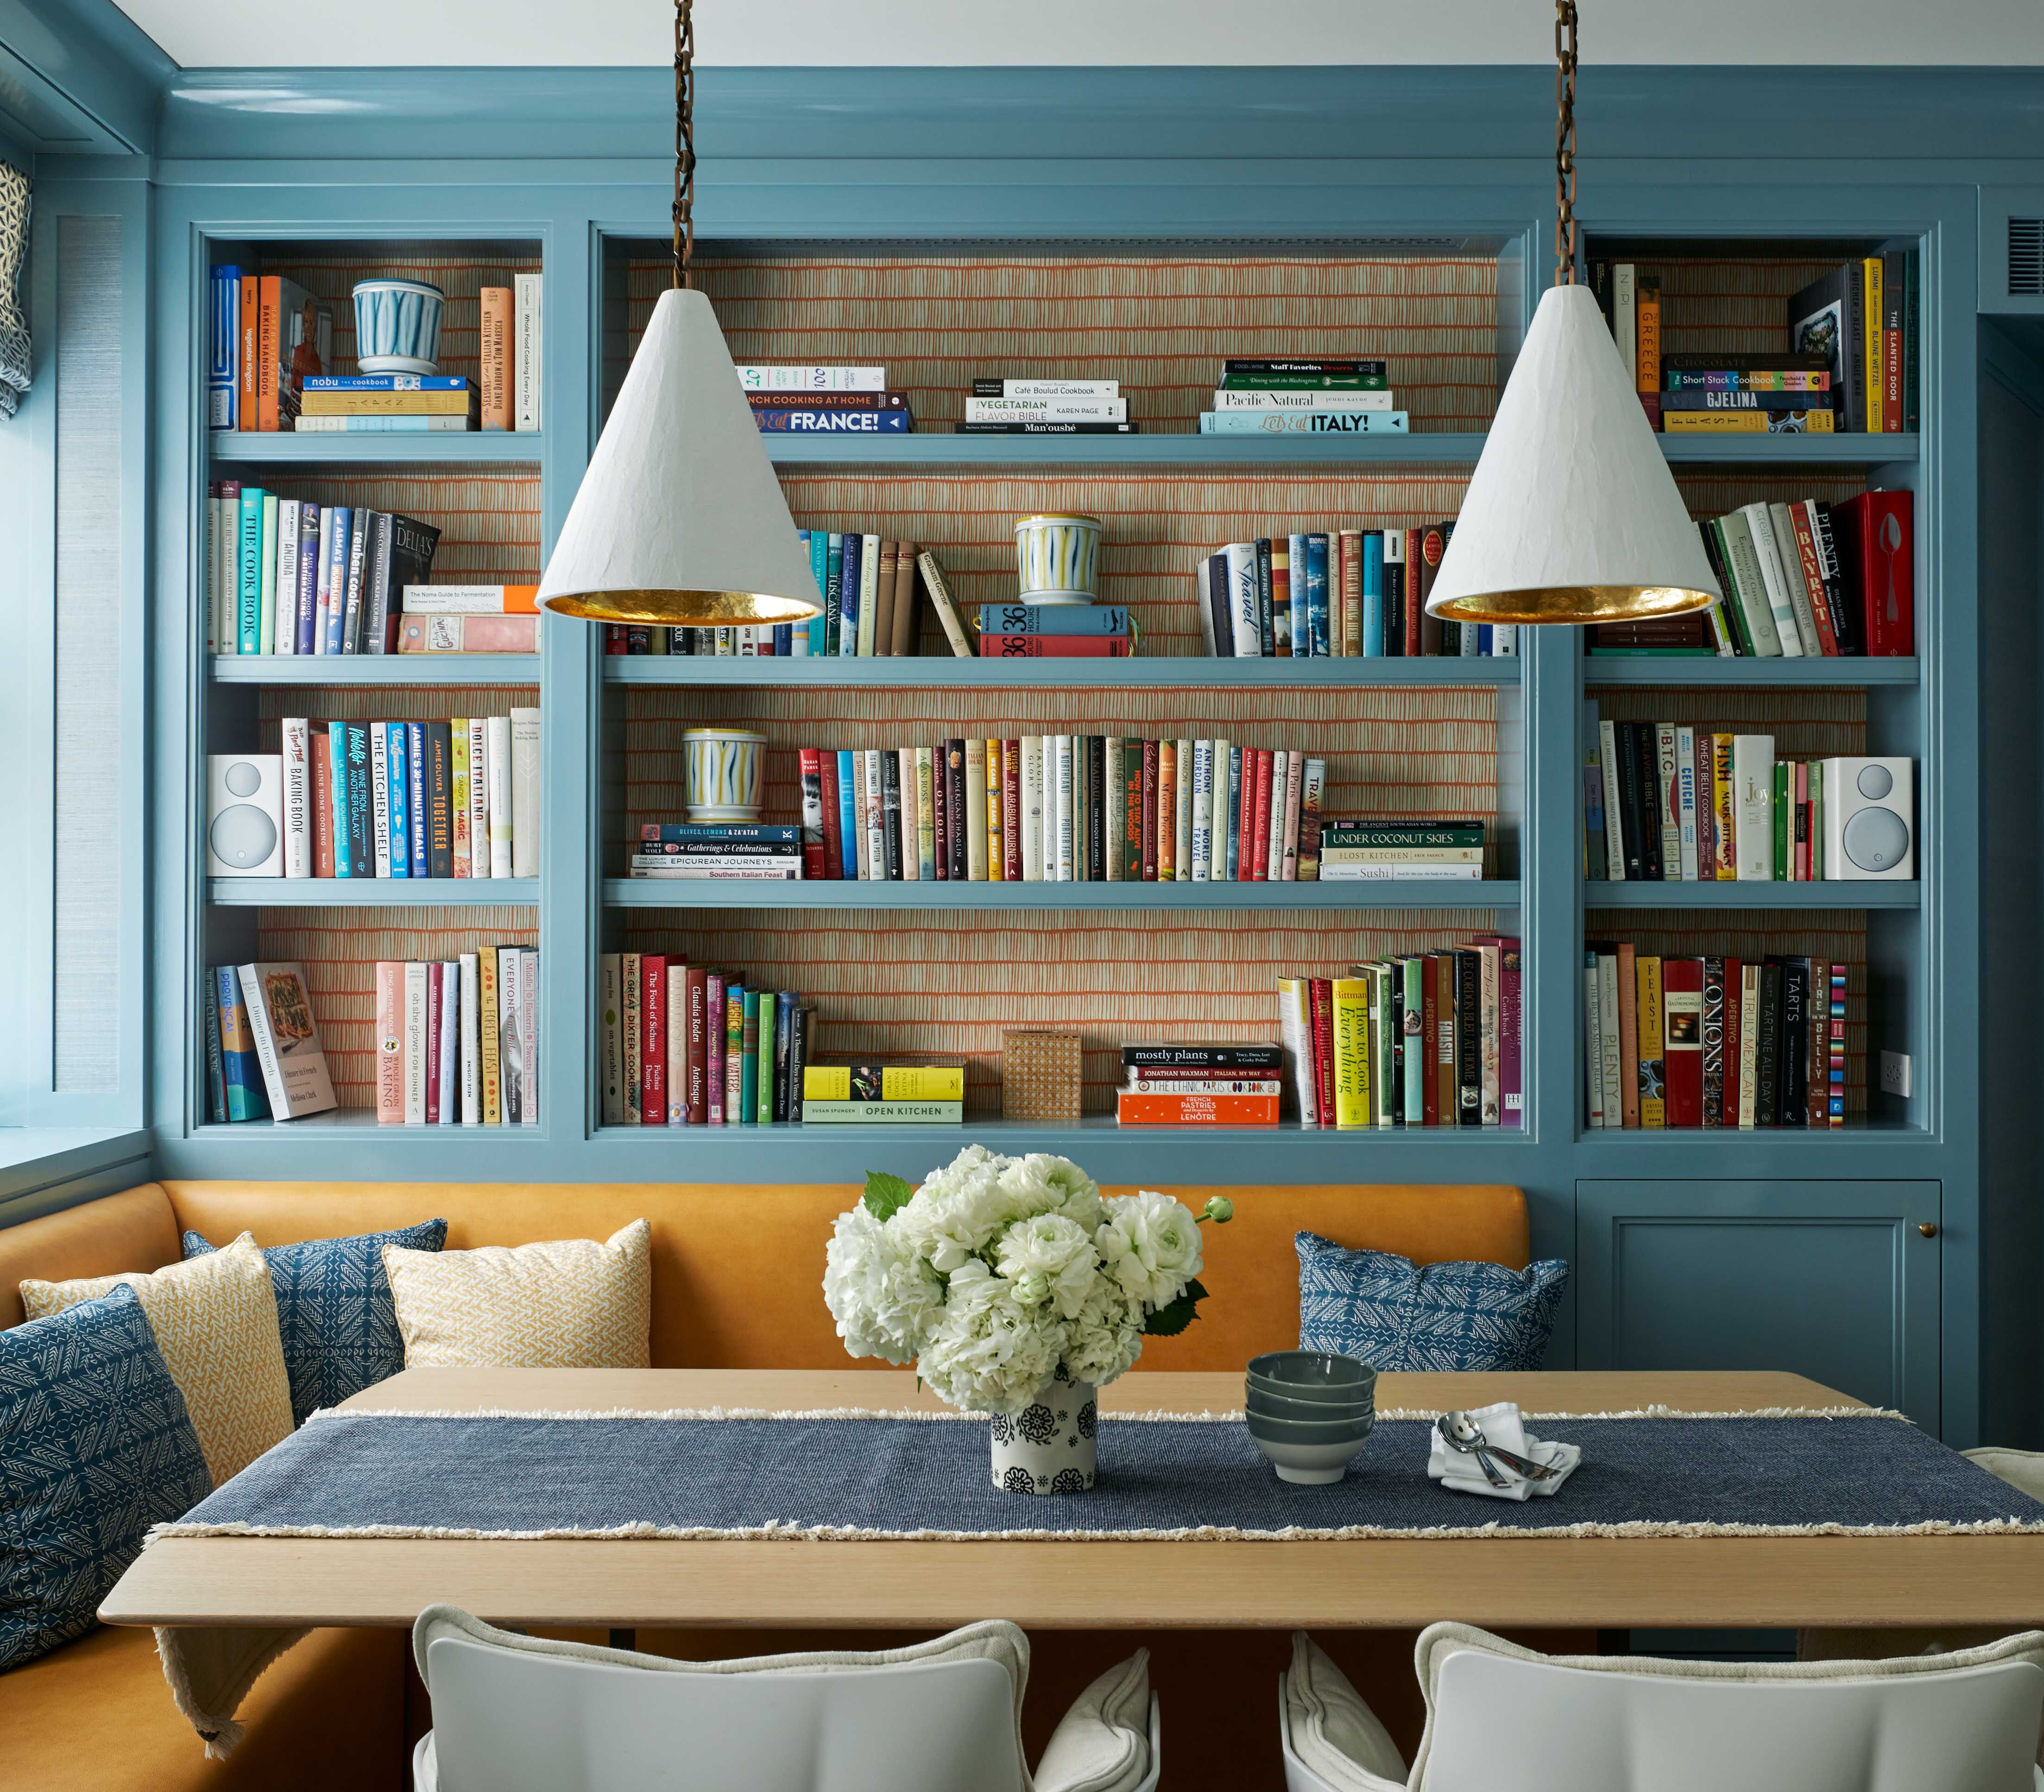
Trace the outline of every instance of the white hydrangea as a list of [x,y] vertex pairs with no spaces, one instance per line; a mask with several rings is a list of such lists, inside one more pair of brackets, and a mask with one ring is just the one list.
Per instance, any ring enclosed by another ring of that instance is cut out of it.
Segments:
[[1203,1258],[1198,1224],[1189,1209],[1174,1198],[1151,1191],[1109,1199],[1104,1203],[1107,1217],[1096,1234],[1096,1242],[1105,1272],[1134,1303],[1152,1310],[1176,1300],[1202,1266]]
[[1140,1314],[1116,1284],[1104,1276],[1096,1274],[1085,1303],[1070,1324],[1062,1360],[1072,1376],[1101,1387],[1115,1379],[1132,1368],[1142,1351]]
[[917,1362],[921,1378],[939,1397],[963,1410],[1019,1414],[1054,1375],[1063,1341],[1064,1326],[1047,1307],[1024,1306],[1015,1299],[1013,1284],[975,1258],[952,1275],[942,1317],[928,1338]]
[[1025,1212],[1001,1186],[1001,1174],[1008,1161],[974,1145],[962,1153],[947,1168],[932,1173],[888,1223],[903,1248],[924,1257],[939,1274],[950,1275],[990,1247],[1001,1231]]
[[1093,1238],[1079,1223],[1062,1214],[1043,1212],[1011,1225],[1000,1238],[994,1268],[1016,1285],[1016,1298],[1025,1305],[1051,1304],[1059,1318],[1070,1320],[1079,1314],[1099,1276]]
[[1009,1163],[1001,1175],[1002,1186],[1022,1203],[1021,1211],[1029,1214],[1057,1212],[1070,1218],[1091,1236],[1104,1217],[1098,1185],[1080,1168],[1062,1157],[1045,1153],[1030,1153]]

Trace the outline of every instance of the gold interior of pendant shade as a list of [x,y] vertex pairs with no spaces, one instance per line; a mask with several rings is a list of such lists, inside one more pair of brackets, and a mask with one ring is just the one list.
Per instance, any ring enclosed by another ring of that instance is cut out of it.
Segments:
[[1604,585],[1539,588],[1473,594],[1428,610],[1442,619],[1466,623],[1502,624],[1590,624],[1642,621],[1676,617],[1707,610],[1718,600],[1709,592],[1682,588]]
[[570,593],[549,598],[544,607],[556,612],[589,621],[676,627],[732,627],[805,623],[820,613],[820,605],[786,597],[740,592],[674,589],[632,589]]

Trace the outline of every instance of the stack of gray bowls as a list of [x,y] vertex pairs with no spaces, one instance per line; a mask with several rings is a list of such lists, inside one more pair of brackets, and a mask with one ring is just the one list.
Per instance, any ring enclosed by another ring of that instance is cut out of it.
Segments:
[[1373,1429],[1375,1369],[1354,1358],[1327,1353],[1292,1349],[1253,1358],[1247,1373],[1247,1423],[1252,1436],[1282,1480],[1304,1486],[1337,1483]]

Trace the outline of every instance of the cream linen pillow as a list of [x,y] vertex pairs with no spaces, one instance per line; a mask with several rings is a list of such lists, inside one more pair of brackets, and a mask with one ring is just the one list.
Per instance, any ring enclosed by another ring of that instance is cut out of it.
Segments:
[[264,1253],[247,1231],[224,1249],[156,1270],[56,1282],[24,1280],[18,1288],[28,1319],[44,1318],[125,1284],[133,1288],[172,1379],[183,1397],[208,1470],[217,1487],[293,1432],[294,1421],[275,1294]]
[[650,1224],[641,1218],[604,1241],[570,1240],[432,1253],[386,1245],[382,1252],[403,1340],[406,1368],[450,1366],[532,1368],[650,1368]]

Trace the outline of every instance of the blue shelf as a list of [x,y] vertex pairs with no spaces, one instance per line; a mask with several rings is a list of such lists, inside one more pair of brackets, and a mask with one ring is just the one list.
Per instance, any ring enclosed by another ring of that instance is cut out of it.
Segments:
[[386,655],[213,655],[209,662],[209,675],[215,684],[285,685],[540,685],[541,654],[459,654]]
[[1583,676],[1585,687],[1623,685],[1691,685],[1794,687],[1854,687],[1914,685],[1919,681],[1919,662],[1915,658],[1765,658],[1677,656],[1605,656],[1592,654],[1585,656]]
[[1658,908],[1744,910],[1818,909],[1911,909],[1920,906],[1920,884],[1915,881],[1819,881],[1667,882],[1589,881],[1584,885],[1585,909]]
[[1516,909],[1521,887],[1516,881],[1434,881],[1406,882],[1154,883],[1107,882],[938,884],[853,881],[719,881],[606,878],[603,900],[611,908],[929,910],[1247,910]]
[[539,879],[351,879],[214,878],[208,880],[207,900],[216,906],[256,908],[341,906],[375,908],[536,906],[540,900]]
[[209,432],[208,448],[213,464],[338,463],[399,464],[421,462],[527,464],[536,469],[542,458],[543,436],[538,432],[479,432],[347,433],[245,432]]
[[1001,659],[943,658],[865,658],[606,654],[602,661],[605,682],[647,685],[1008,688],[1093,686],[1247,688],[1507,685],[1521,681],[1518,658],[1256,658]]

